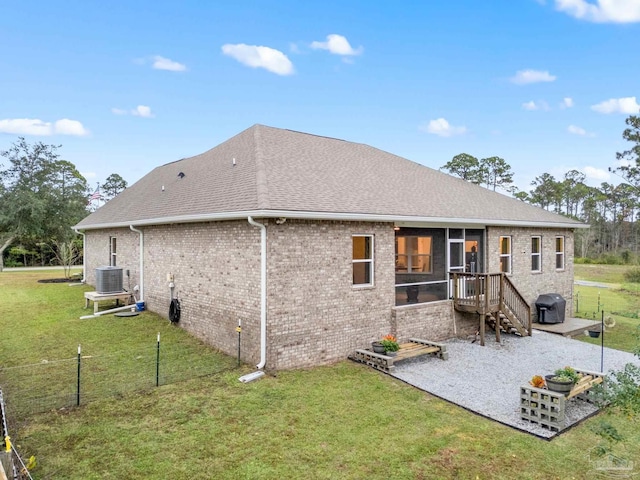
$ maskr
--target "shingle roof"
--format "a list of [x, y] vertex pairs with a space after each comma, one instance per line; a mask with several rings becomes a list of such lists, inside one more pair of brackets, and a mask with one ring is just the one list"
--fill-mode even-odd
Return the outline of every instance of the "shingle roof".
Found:
[[571, 219], [541, 209], [367, 145], [260, 125], [255, 125], [207, 152], [158, 167], [79, 223], [76, 228], [88, 229], [131, 224], [137, 225], [236, 218], [248, 215], [316, 218], [439, 221], [445, 223], [462, 222], [491, 225], [523, 225], [580, 227], [584, 225]]

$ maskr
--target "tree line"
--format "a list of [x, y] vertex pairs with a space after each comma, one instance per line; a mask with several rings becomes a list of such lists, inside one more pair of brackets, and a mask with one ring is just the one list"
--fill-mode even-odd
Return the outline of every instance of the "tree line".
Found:
[[[81, 254], [81, 241], [71, 227], [90, 213], [92, 205], [89, 185], [73, 163], [63, 159], [58, 152], [61, 146], [44, 144], [40, 142], [31, 145], [21, 136], [9, 149], [0, 152], [0, 272], [6, 262], [11, 265], [40, 265], [59, 264], [68, 266], [74, 263]], [[98, 195], [106, 202], [127, 187], [127, 183], [119, 174], [112, 174], [105, 181]]]
[[479, 159], [465, 152], [455, 156], [441, 168], [453, 175], [493, 190], [499, 188], [511, 194], [517, 199], [589, 224], [591, 229], [581, 229], [576, 232], [575, 256], [603, 260], [609, 255], [618, 255], [620, 259], [626, 262], [630, 260], [632, 253], [638, 255], [638, 244], [640, 205], [640, 116], [632, 115], [625, 120], [626, 127], [621, 136], [632, 144], [628, 150], [615, 154], [620, 166], [608, 170], [625, 180], [617, 185], [605, 182], [598, 187], [587, 186], [585, 174], [577, 170], [570, 170], [560, 179], [548, 173], [541, 174], [533, 180], [529, 191], [518, 190], [513, 184], [513, 173], [509, 164], [499, 156]]

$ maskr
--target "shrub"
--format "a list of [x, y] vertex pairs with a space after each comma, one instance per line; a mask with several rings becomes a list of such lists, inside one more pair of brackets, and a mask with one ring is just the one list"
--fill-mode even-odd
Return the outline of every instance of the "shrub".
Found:
[[635, 283], [640, 283], [640, 268], [633, 268], [624, 272], [624, 278], [626, 282]]

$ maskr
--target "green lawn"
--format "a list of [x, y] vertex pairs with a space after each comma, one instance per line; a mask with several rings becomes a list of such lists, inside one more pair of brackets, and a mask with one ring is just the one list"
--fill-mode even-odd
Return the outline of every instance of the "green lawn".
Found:
[[637, 266], [619, 265], [589, 264], [574, 264], [574, 276], [576, 280], [586, 280], [603, 283], [620, 284], [624, 282], [624, 272], [625, 272], [632, 268], [637, 268]]
[[[640, 466], [640, 431], [634, 421], [605, 412], [548, 442], [478, 416], [364, 366], [345, 361], [332, 366], [279, 373], [248, 384], [239, 383], [238, 376], [253, 370], [249, 365], [236, 370], [234, 359], [221, 355], [151, 313], [123, 321], [112, 316], [89, 320], [77, 319], [83, 312], [82, 287], [36, 283], [36, 279], [56, 275], [48, 272], [26, 273], [0, 273], [0, 298], [5, 308], [0, 320], [0, 366], [12, 366], [73, 357], [78, 343], [83, 343], [83, 350], [106, 356], [115, 351], [143, 351], [159, 331], [168, 344], [175, 342], [222, 367], [218, 373], [136, 392], [107, 395], [76, 408], [53, 409], [28, 416], [15, 427], [11, 437], [24, 457], [35, 455], [39, 464], [33, 472], [34, 478], [79, 479], [125, 478], [166, 479], [304, 479], [431, 479], [435, 478], [490, 479], [586, 478], [595, 474], [589, 455], [598, 440], [589, 428], [605, 417], [626, 437], [622, 456]], [[0, 378], [15, 374], [20, 368], [0, 370]], [[120, 367], [108, 375], [126, 375]]]

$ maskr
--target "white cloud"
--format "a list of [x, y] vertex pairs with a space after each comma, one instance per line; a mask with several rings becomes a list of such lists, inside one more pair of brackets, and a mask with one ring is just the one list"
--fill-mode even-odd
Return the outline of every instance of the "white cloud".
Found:
[[596, 167], [586, 166], [582, 170], [588, 179], [596, 180], [600, 182], [610, 180], [610, 174], [605, 170]]
[[604, 101], [598, 104], [591, 106], [591, 109], [600, 113], [607, 114], [615, 113], [632, 114], [637, 114], [640, 110], [640, 105], [637, 103], [635, 95], [634, 97], [626, 97]]
[[345, 56], [351, 56], [360, 55], [364, 50], [362, 46], [361, 46], [356, 49], [352, 48], [345, 36], [335, 34], [331, 34], [326, 37], [328, 41], [322, 42], [318, 41], [314, 41], [310, 44], [312, 49], [319, 49], [326, 50], [333, 54]]
[[116, 115], [130, 115], [148, 118], [152, 118], [154, 117], [149, 106], [142, 105], [138, 105], [135, 109], [128, 110], [117, 108], [112, 108], [111, 112]]
[[575, 135], [582, 136], [593, 137], [596, 135], [593, 133], [587, 132], [585, 129], [575, 125], [570, 125], [567, 129], [568, 132]]
[[155, 69], [173, 71], [177, 72], [186, 70], [186, 65], [182, 64], [161, 56], [157, 55], [153, 57], [153, 63], [152, 67]]
[[88, 131], [79, 121], [67, 119], [60, 119], [55, 122], [53, 128], [54, 133], [63, 135], [84, 136], [88, 134]]
[[131, 111], [131, 115], [138, 116], [147, 118], [151, 118], [154, 116], [151, 112], [151, 108], [148, 106], [142, 105], [138, 105], [136, 108]]
[[419, 126], [422, 131], [443, 137], [449, 137], [457, 135], [462, 135], [467, 131], [466, 127], [462, 126], [454, 126], [450, 124], [446, 119], [442, 118], [437, 118], [439, 119], [431, 120], [428, 124]]
[[226, 44], [222, 46], [223, 54], [231, 57], [243, 64], [253, 68], [263, 68], [273, 73], [280, 75], [290, 75], [294, 73], [293, 64], [283, 52], [269, 47], [243, 44]]
[[96, 172], [80, 172], [83, 177], [88, 180], [91, 179], [96, 178], [97, 176]]
[[548, 102], [542, 101], [536, 102], [532, 100], [532, 101], [527, 102], [522, 104], [522, 108], [526, 110], [533, 111], [540, 110], [547, 111], [550, 109], [548, 104], [546, 103]]
[[560, 108], [562, 109], [571, 108], [574, 106], [574, 102], [572, 98], [570, 97], [564, 97], [562, 103], [560, 104]]
[[517, 71], [515, 75], [509, 79], [511, 82], [520, 85], [535, 83], [546, 82], [551, 82], [555, 81], [557, 77], [551, 74], [547, 71], [542, 71], [527, 69], [529, 70], [523, 70]]
[[6, 119], [0, 120], [0, 132], [5, 133], [23, 135], [32, 135], [43, 136], [60, 135], [83, 136], [88, 135], [89, 132], [79, 121], [66, 119], [61, 119], [54, 122], [45, 122], [39, 119], [28, 119]]
[[640, 2], [637, 0], [595, 0], [595, 3], [584, 0], [555, 0], [556, 9], [564, 12], [576, 18], [597, 23], [629, 23], [640, 22]]

